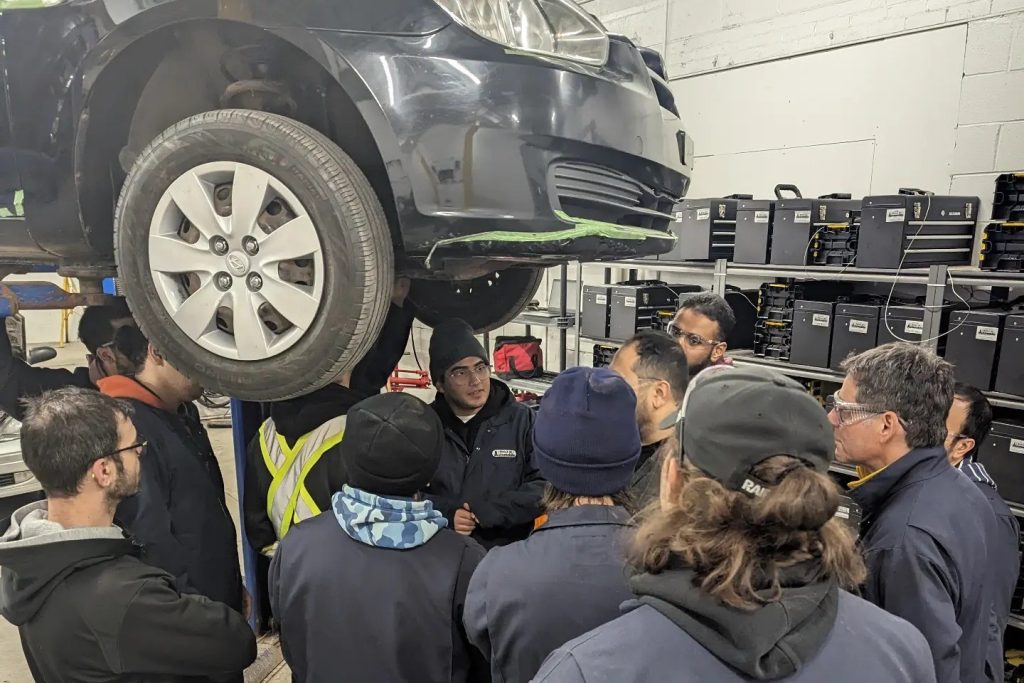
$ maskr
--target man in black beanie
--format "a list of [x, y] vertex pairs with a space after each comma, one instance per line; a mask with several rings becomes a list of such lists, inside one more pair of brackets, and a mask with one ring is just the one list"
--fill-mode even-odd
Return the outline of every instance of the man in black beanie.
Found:
[[534, 462], [532, 442], [533, 412], [515, 400], [507, 385], [492, 377], [487, 353], [467, 323], [458, 319], [450, 319], [435, 326], [429, 345], [430, 373], [438, 394], [432, 406], [443, 423], [445, 444], [439, 466], [431, 482], [429, 498], [458, 533], [471, 536], [488, 548], [526, 538], [541, 510], [540, 503], [544, 488], [544, 481]]
[[423, 681], [459, 683], [489, 680], [483, 658], [468, 642], [462, 627], [463, 605], [470, 577], [485, 553], [477, 543], [448, 529], [447, 520], [421, 495], [438, 465], [444, 440], [441, 423], [428, 405], [407, 394], [391, 393], [368, 398], [350, 409], [341, 451], [349, 484], [333, 497], [331, 510], [294, 528], [280, 543], [270, 570], [270, 601], [280, 623], [282, 650], [296, 680], [311, 683], [338, 681], [342, 670], [347, 681]]

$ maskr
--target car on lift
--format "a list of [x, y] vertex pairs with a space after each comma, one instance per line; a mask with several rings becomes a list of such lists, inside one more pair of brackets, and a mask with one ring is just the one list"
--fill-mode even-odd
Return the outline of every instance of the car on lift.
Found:
[[546, 265], [642, 257], [671, 249], [673, 209], [689, 184], [692, 144], [682, 127], [661, 56], [613, 34], [571, 0], [137, 0], [19, 0], [0, 5], [1, 77], [5, 96], [0, 118], [0, 275], [50, 267], [96, 291], [101, 278], [116, 274], [140, 327], [169, 359], [212, 390], [247, 400], [283, 399], [310, 391], [350, 368], [372, 346], [382, 325], [395, 276], [410, 277], [418, 319], [428, 324], [459, 315], [480, 332], [508, 323], [532, 299]]

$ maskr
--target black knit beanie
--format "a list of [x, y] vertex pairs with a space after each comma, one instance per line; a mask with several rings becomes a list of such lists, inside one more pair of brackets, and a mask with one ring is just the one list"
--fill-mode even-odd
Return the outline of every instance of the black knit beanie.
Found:
[[432, 381], [436, 384], [441, 383], [446, 372], [459, 361], [468, 357], [477, 357], [488, 363], [488, 356], [487, 352], [477, 339], [468, 323], [460, 319], [448, 319], [435, 326], [429, 344], [429, 368]]
[[429, 406], [411, 395], [400, 393], [385, 393], [368, 398], [353, 406], [347, 414], [345, 430], [340, 447], [349, 485], [375, 495], [409, 497], [424, 489], [433, 477], [439, 465], [443, 446], [443, 427], [435, 411]]

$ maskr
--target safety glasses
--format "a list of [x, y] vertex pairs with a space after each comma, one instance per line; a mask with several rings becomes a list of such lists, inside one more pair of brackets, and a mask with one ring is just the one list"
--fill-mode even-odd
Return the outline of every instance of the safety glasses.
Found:
[[[836, 415], [839, 426], [850, 426], [891, 411], [873, 405], [843, 401], [837, 392], [826, 398], [825, 405], [826, 411]], [[897, 415], [900, 424], [906, 429], [908, 423]]]

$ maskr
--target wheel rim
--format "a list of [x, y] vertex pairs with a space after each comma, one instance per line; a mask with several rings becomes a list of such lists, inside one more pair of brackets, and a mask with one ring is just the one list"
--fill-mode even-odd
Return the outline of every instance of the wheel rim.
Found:
[[221, 357], [235, 360], [256, 361], [274, 357], [298, 343], [313, 326], [320, 308], [325, 285], [323, 250], [314, 222], [298, 198], [279, 179], [255, 167], [235, 162], [212, 162], [195, 167], [175, 180], [161, 197], [150, 225], [148, 250], [150, 269], [159, 299], [175, 324], [201, 347]]

